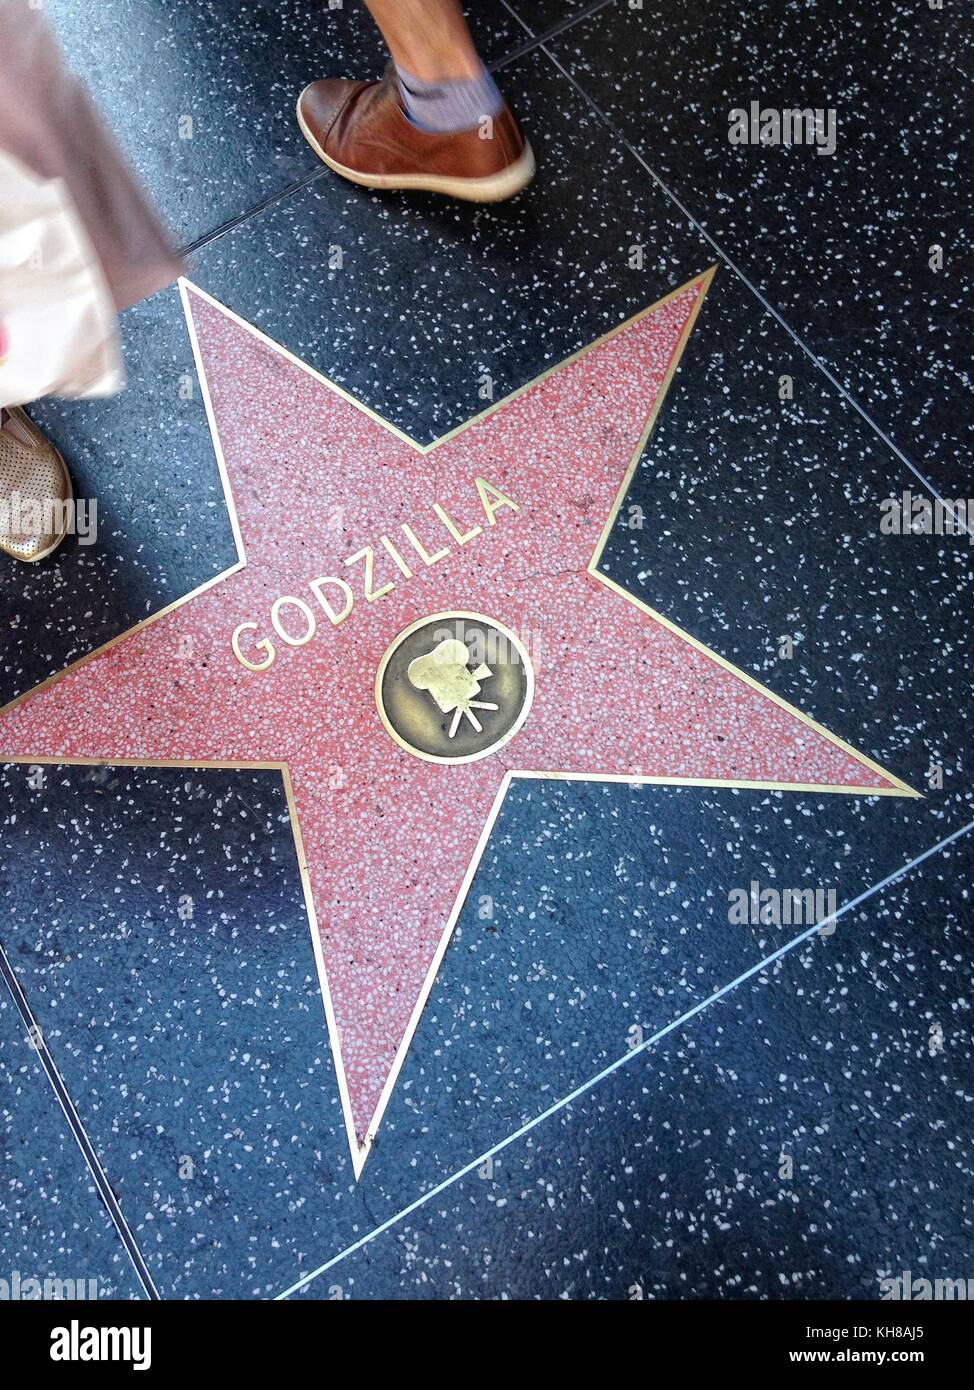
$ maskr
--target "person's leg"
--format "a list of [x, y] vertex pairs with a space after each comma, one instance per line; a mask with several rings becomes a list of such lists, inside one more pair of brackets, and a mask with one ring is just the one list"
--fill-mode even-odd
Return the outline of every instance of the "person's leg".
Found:
[[478, 55], [457, 0], [365, 0], [389, 47], [393, 61], [382, 82], [359, 82], [329, 77], [310, 83], [299, 97], [297, 115], [303, 134], [322, 160], [343, 177], [372, 188], [422, 189], [476, 201], [496, 201], [513, 196], [530, 181], [534, 172], [534, 157], [514, 118]]
[[457, 0], [365, 0], [389, 47], [395, 67], [401, 104], [408, 118], [422, 131], [445, 133], [463, 132], [494, 116], [504, 105], [493, 79], [480, 60]]
[[478, 78], [482, 66], [458, 0], [364, 0], [380, 29], [397, 67], [425, 81]]

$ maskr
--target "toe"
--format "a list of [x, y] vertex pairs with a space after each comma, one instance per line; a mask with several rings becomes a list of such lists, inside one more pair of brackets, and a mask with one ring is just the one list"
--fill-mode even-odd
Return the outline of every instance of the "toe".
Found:
[[337, 78], [323, 78], [310, 83], [302, 92], [298, 102], [298, 110], [302, 123], [317, 143], [323, 147], [329, 133], [341, 112], [355, 93], [368, 84], [363, 82]]

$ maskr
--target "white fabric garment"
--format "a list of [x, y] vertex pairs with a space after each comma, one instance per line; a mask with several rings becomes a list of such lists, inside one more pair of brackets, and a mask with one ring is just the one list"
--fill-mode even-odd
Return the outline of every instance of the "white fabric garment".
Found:
[[40, 177], [0, 148], [0, 406], [23, 404], [47, 394], [72, 397], [108, 395], [121, 389], [124, 381], [114, 302], [102, 265], [63, 179]]

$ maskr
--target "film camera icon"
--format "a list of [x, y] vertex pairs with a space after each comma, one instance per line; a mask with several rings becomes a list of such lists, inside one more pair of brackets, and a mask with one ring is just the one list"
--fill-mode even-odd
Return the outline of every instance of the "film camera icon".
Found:
[[461, 719], [465, 717], [479, 734], [483, 731], [483, 726], [473, 711], [478, 709], [497, 711], [498, 704], [475, 699], [481, 692], [482, 682], [492, 675], [491, 669], [481, 662], [471, 671], [469, 650], [465, 643], [455, 638], [441, 640], [433, 650], [411, 661], [407, 669], [408, 679], [415, 688], [429, 693], [442, 713], [454, 715], [448, 733], [449, 738], [454, 738]]
[[[430, 762], [450, 764], [470, 763], [498, 751], [518, 733], [528, 716], [534, 694], [534, 674], [527, 648], [514, 631], [484, 614], [453, 609], [430, 614], [405, 627], [388, 646], [376, 670], [374, 690], [378, 715], [390, 737], [410, 754]], [[487, 698], [481, 698], [487, 681]]]

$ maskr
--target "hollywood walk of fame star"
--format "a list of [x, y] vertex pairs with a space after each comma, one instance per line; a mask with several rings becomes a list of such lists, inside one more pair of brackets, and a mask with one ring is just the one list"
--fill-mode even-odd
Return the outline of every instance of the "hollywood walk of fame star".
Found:
[[[13, 761], [91, 761], [279, 767], [285, 777], [355, 1171], [360, 1172], [501, 802], [513, 776], [916, 794], [629, 595], [600, 571], [601, 552], [710, 283], [709, 271], [433, 445], [418, 445], [191, 285], [181, 288], [242, 557], [225, 575], [2, 712], [3, 755]], [[420, 661], [399, 688], [433, 714], [430, 738], [474, 739], [479, 734], [466, 718], [449, 734], [454, 699], [483, 721], [487, 753], [447, 763], [417, 754], [376, 706], [376, 674], [401, 637], [435, 615], [473, 614], [525, 640], [534, 692], [520, 723], [490, 690], [504, 688], [490, 659], [443, 648], [453, 666], [448, 679]], [[494, 719], [506, 719], [514, 734], [493, 742]], [[403, 670], [436, 648], [426, 637]]]

